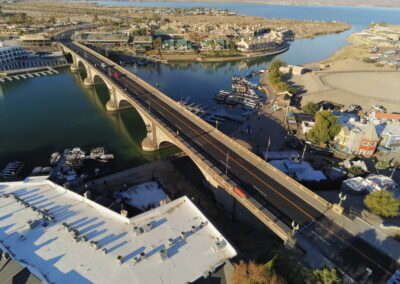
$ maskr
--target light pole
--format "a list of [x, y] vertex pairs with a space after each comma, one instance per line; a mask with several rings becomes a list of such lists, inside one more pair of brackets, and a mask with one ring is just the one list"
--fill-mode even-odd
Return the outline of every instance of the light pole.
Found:
[[292, 230], [292, 235], [293, 237], [295, 233], [298, 229], [299, 231], [299, 224], [298, 224], [293, 220], [291, 224]]
[[396, 170], [399, 164], [396, 164], [394, 168], [393, 169], [392, 174], [391, 172], [390, 178], [393, 178], [394, 173]]
[[216, 118], [215, 123], [215, 127], [218, 131], [218, 126], [219, 122]]
[[306, 140], [306, 144], [305, 144], [301, 158], [302, 161], [304, 158], [304, 157], [306, 150], [307, 144], [310, 145], [311, 145], [311, 142], [307, 141]]
[[267, 161], [267, 157], [268, 155], [269, 149], [271, 142], [270, 135], [269, 137], [267, 147], [265, 155], [265, 163]]
[[347, 199], [347, 195], [342, 192], [340, 192], [338, 196], [339, 196], [339, 206], [341, 206], [342, 202], [346, 200]]

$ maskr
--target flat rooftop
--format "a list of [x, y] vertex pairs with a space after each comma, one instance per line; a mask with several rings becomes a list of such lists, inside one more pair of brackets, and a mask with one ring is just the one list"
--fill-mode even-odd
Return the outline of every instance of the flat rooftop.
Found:
[[185, 196], [131, 218], [128, 218], [43, 178], [37, 177], [20, 182], [0, 183], [0, 249], [7, 251], [20, 264], [26, 267], [39, 278], [45, 282], [60, 283], [177, 283], [192, 282], [213, 270], [228, 259], [236, 256], [236, 251], [190, 200]]

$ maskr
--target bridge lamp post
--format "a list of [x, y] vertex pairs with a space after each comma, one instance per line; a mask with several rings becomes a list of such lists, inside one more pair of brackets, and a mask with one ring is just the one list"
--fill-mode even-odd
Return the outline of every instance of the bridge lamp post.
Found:
[[293, 237], [295, 233], [298, 229], [299, 231], [299, 224], [298, 224], [293, 220], [291, 224], [292, 228], [292, 235]]
[[215, 122], [215, 128], [218, 130], [219, 121], [216, 119]]
[[338, 196], [339, 196], [339, 206], [341, 206], [342, 202], [346, 200], [347, 199], [347, 195], [342, 192], [340, 192]]

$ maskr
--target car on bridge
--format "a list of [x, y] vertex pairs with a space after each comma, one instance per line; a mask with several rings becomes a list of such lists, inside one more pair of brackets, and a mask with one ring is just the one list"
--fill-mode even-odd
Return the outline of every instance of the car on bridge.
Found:
[[107, 68], [108, 65], [106, 63], [102, 62], [101, 65], [101, 67], [106, 68]]
[[120, 78], [121, 76], [121, 74], [117, 72], [113, 72], [115, 73], [113, 74], [115, 78]]

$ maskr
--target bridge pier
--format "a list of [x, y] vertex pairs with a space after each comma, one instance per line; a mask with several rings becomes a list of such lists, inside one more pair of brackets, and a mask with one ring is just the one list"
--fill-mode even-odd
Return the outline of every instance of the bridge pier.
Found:
[[75, 64], [74, 63], [70, 65], [70, 68], [71, 72], [77, 72], [79, 69], [79, 67]]
[[153, 141], [150, 137], [145, 137], [142, 142], [141, 144], [142, 148], [143, 151], [148, 152], [154, 152], [159, 150], [158, 144]]

